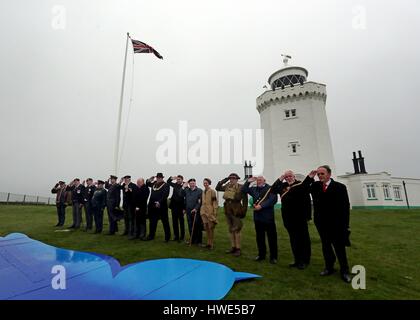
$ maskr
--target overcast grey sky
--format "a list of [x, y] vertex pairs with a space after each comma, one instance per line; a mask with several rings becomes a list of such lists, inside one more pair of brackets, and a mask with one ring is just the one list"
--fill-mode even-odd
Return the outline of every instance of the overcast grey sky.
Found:
[[[292, 64], [308, 68], [310, 80], [325, 83], [328, 91], [327, 110], [338, 174], [352, 170], [351, 151], [362, 149], [366, 157], [366, 165], [369, 172], [388, 171], [397, 176], [420, 177], [419, 124], [419, 56], [420, 5], [417, 0], [387, 1], [382, 0], [356, 1], [203, 0], [199, 1], [98, 1], [57, 1], [1, 0], [0, 5], [1, 70], [0, 75], [0, 132], [1, 150], [0, 191], [48, 195], [51, 187], [57, 180], [78, 177], [106, 178], [112, 171], [114, 143], [126, 31], [134, 38], [154, 46], [165, 58], [160, 61], [150, 54], [135, 54], [133, 101], [120, 173], [136, 176], [149, 176], [159, 171], [169, 175], [181, 172], [186, 176], [221, 178], [233, 169], [243, 175], [242, 166], [158, 166], [155, 160], [157, 130], [161, 128], [177, 129], [179, 120], [187, 120], [191, 128], [259, 128], [260, 123], [255, 101], [271, 73], [282, 67], [281, 53], [290, 53], [293, 57]], [[366, 27], [360, 29], [353, 26], [361, 10], [366, 10]], [[65, 28], [57, 28], [57, 9], [65, 9]], [[127, 84], [131, 83], [133, 55], [128, 55]]]

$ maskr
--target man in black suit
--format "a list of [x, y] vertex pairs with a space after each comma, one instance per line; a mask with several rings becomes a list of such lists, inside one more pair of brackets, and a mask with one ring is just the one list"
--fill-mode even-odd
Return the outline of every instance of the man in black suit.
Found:
[[350, 218], [350, 205], [347, 190], [345, 185], [335, 181], [331, 177], [331, 170], [329, 166], [325, 165], [318, 168], [317, 173], [319, 180], [311, 185], [311, 192], [313, 200], [314, 210], [314, 221], [320, 236], [322, 244], [322, 248], [325, 264], [325, 270], [321, 272], [321, 276], [327, 276], [335, 273], [334, 264], [337, 258], [340, 265], [341, 278], [346, 282], [350, 283], [351, 279], [348, 262], [346, 254], [346, 246], [350, 246], [349, 236], [350, 232], [349, 222]]
[[143, 240], [146, 238], [146, 224], [147, 206], [147, 202], [149, 197], [150, 191], [149, 187], [145, 183], [144, 178], [139, 178], [137, 181], [137, 187], [134, 192], [133, 196], [135, 204], [135, 224], [136, 228], [134, 238], [139, 238]]
[[145, 240], [153, 240], [155, 236], [158, 221], [161, 220], [163, 225], [165, 236], [165, 242], [168, 242], [170, 240], [171, 234], [169, 223], [168, 214], [168, 206], [167, 199], [169, 195], [170, 190], [170, 186], [164, 181], [164, 177], [162, 173], [158, 173], [156, 177], [152, 177], [146, 181], [146, 185], [151, 188], [150, 197], [148, 207], [148, 213], [150, 222], [149, 227], [149, 234]]
[[294, 262], [289, 265], [289, 267], [295, 267], [301, 270], [305, 269], [310, 264], [311, 248], [311, 243], [308, 228], [308, 223], [311, 219], [312, 209], [310, 194], [310, 187], [317, 172], [316, 170], [310, 172], [308, 176], [302, 181], [297, 180], [295, 175], [292, 170], [287, 170], [273, 185], [271, 189], [272, 193], [280, 194], [282, 207], [281, 208], [283, 223], [289, 235], [291, 247], [294, 258]]
[[124, 221], [125, 229], [123, 235], [127, 235], [131, 238], [135, 238], [135, 211], [136, 205], [135, 207], [134, 193], [137, 188], [137, 185], [131, 182], [131, 176], [126, 174], [123, 178], [121, 187], [123, 191], [123, 201], [124, 217]]
[[[167, 183], [173, 188], [173, 192], [170, 201], [169, 207], [172, 213], [172, 223], [174, 235], [174, 241], [183, 241], [185, 236], [184, 210], [185, 208], [185, 197], [183, 177], [182, 175], [173, 176], [168, 178]], [[176, 182], [172, 181], [176, 180]]]

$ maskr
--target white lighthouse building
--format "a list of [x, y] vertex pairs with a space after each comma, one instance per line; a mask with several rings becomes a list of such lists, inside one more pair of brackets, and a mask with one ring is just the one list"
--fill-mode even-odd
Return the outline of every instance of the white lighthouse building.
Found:
[[261, 127], [264, 131], [264, 175], [271, 184], [287, 169], [293, 170], [299, 178], [306, 176], [309, 171], [321, 165], [328, 164], [335, 173], [335, 166], [329, 129], [326, 113], [326, 85], [317, 82], [307, 81], [308, 71], [301, 67], [288, 65], [289, 56], [284, 56], [284, 67], [271, 75], [268, 80], [270, 88], [257, 98], [257, 109], [260, 114]]

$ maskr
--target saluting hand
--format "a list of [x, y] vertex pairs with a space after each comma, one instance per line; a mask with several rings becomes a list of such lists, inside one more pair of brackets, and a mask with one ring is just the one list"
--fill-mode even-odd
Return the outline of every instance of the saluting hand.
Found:
[[312, 170], [308, 175], [309, 177], [313, 179], [316, 175], [317, 174], [317, 170]]

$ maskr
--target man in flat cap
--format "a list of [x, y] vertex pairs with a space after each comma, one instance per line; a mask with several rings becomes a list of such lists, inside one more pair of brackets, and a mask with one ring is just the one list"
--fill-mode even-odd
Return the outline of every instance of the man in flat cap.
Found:
[[109, 235], [114, 235], [118, 230], [118, 217], [116, 209], [118, 209], [120, 205], [121, 197], [121, 185], [117, 183], [117, 176], [111, 175], [109, 179], [105, 184], [105, 188], [108, 190], [107, 195], [107, 207], [109, 223]]
[[200, 212], [202, 194], [202, 190], [196, 186], [196, 179], [193, 178], [188, 180], [188, 187], [184, 188], [185, 196], [185, 209], [187, 217], [189, 231], [190, 235], [190, 239], [189, 244], [202, 245], [202, 231], [203, 227]]
[[76, 178], [67, 186], [66, 190], [72, 192], [72, 200], [73, 218], [73, 222], [70, 228], [79, 229], [82, 221], [82, 209], [84, 205], [84, 198], [85, 188], [80, 182], [80, 178]]
[[135, 239], [135, 207], [136, 209], [135, 199], [133, 195], [137, 188], [136, 184], [132, 183], [130, 175], [125, 175], [123, 179], [121, 186], [123, 191], [123, 201], [124, 217], [124, 221], [125, 229], [123, 235], [128, 235], [131, 239]]
[[231, 249], [227, 250], [226, 253], [230, 253], [237, 257], [241, 256], [241, 232], [243, 225], [241, 218], [242, 218], [247, 207], [247, 195], [241, 192], [242, 185], [238, 183], [240, 177], [236, 173], [232, 173], [226, 178], [218, 182], [216, 187], [216, 191], [224, 192], [223, 197], [224, 201], [224, 209], [232, 245]]
[[105, 182], [101, 180], [98, 180], [97, 183], [94, 193], [91, 200], [91, 206], [95, 223], [95, 233], [101, 233], [103, 229], [103, 213], [107, 203], [107, 192], [105, 188], [104, 187]]
[[151, 188], [151, 193], [148, 206], [148, 210], [150, 223], [149, 228], [149, 234], [146, 240], [153, 240], [155, 236], [157, 225], [159, 219], [161, 220], [163, 225], [165, 236], [165, 242], [168, 242], [170, 240], [171, 234], [169, 223], [168, 214], [168, 208], [167, 199], [169, 195], [170, 189], [169, 185], [164, 181], [164, 177], [162, 173], [157, 173], [156, 177], [152, 177], [147, 180], [146, 185]]
[[66, 198], [66, 185], [64, 181], [59, 181], [59, 182], [55, 184], [51, 191], [54, 194], [56, 194], [56, 204], [58, 220], [56, 227], [60, 227], [64, 225], [65, 219]]

